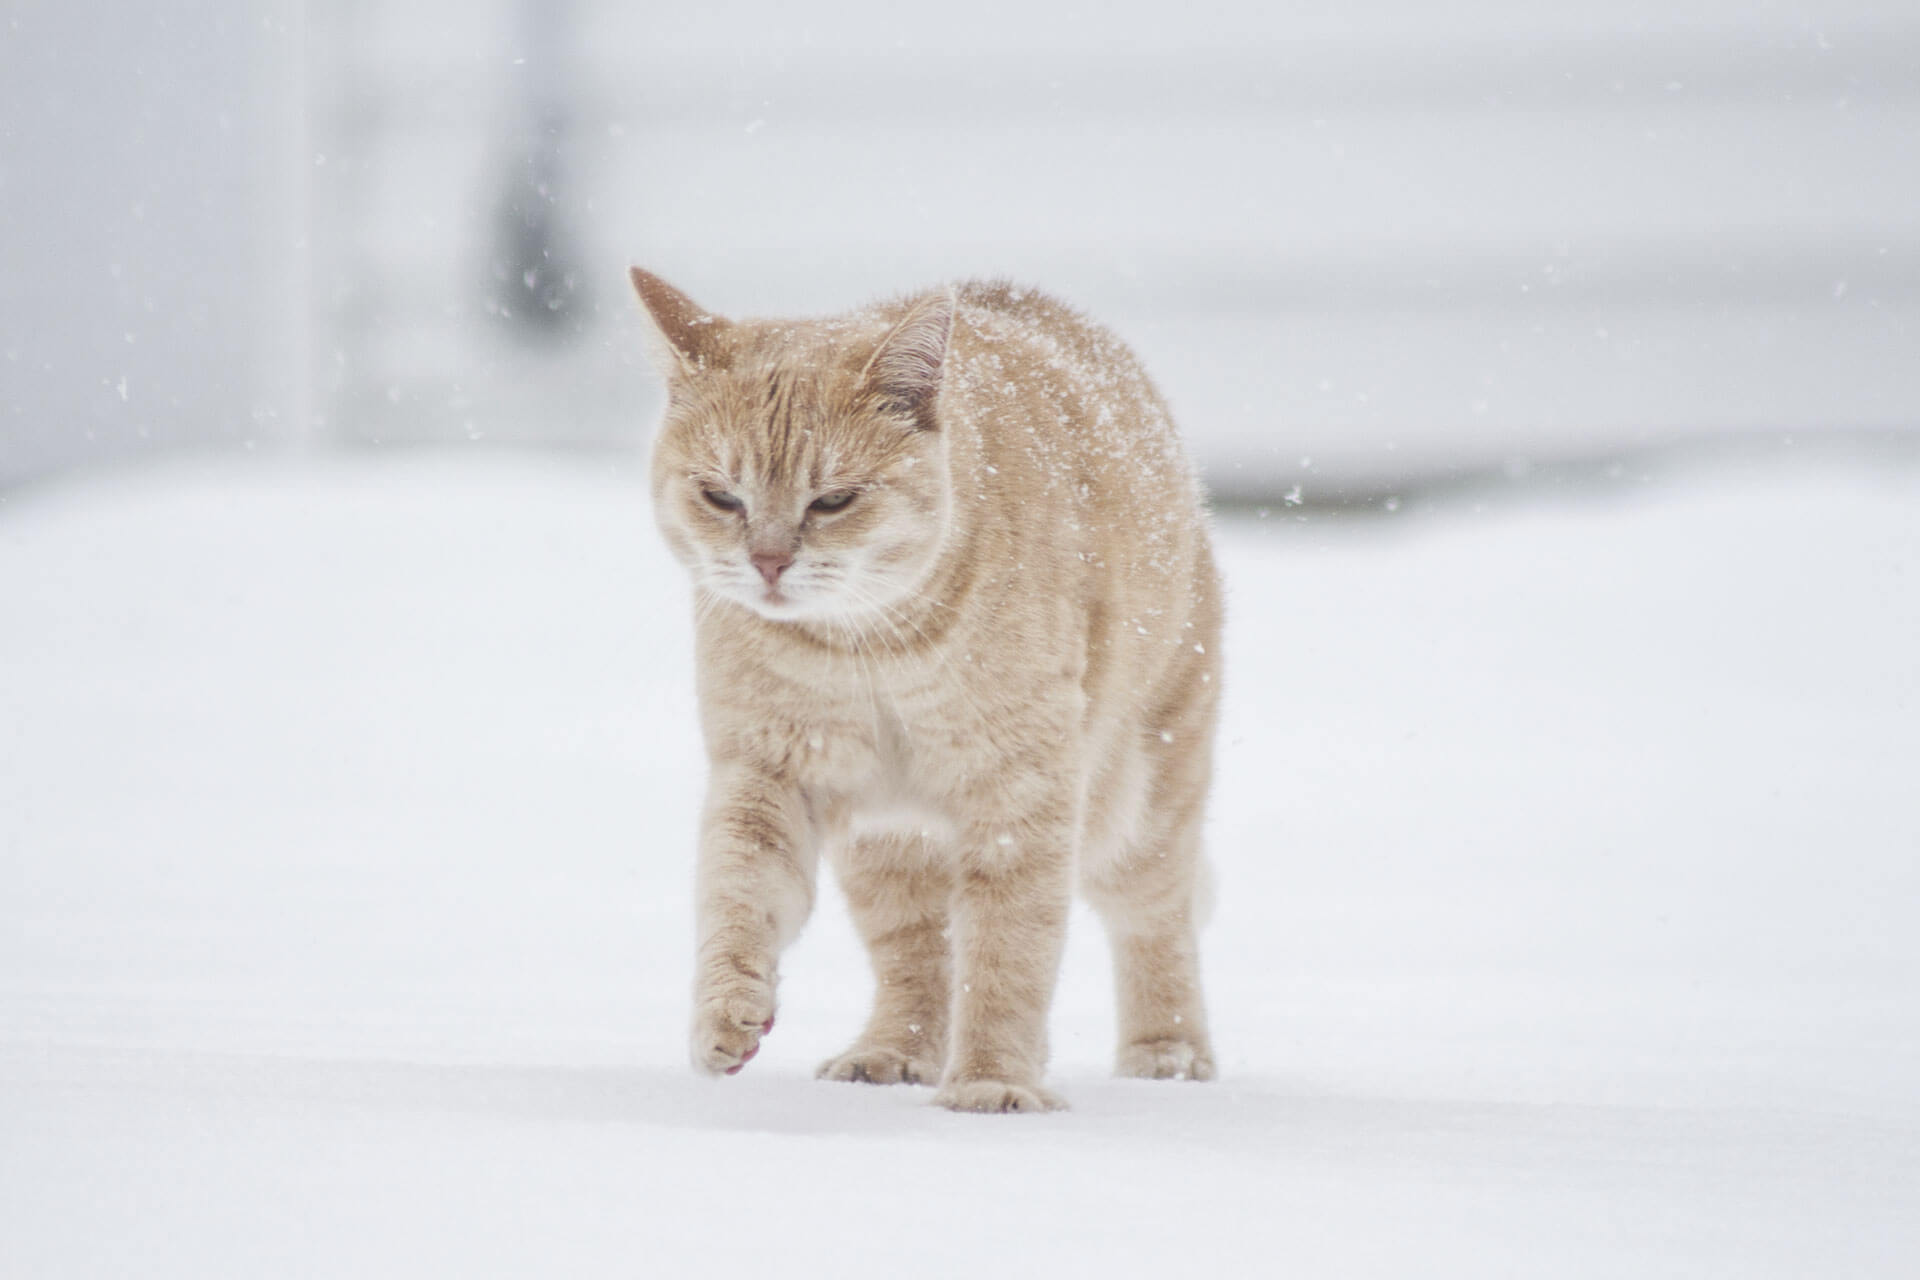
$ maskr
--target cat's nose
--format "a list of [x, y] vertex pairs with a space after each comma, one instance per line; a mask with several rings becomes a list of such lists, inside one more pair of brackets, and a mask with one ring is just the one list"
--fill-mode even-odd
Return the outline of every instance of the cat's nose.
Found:
[[752, 553], [749, 558], [769, 587], [777, 586], [780, 576], [793, 562], [793, 556], [786, 552], [770, 552], [763, 551]]

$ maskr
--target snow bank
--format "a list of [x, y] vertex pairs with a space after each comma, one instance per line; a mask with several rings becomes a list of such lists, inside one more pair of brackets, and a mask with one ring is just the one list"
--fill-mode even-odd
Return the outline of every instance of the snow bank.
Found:
[[0, 516], [0, 1269], [12, 1274], [709, 1273], [744, 1265], [801, 1275], [879, 1267], [921, 1275], [1189, 1271], [1225, 1264], [1325, 1275], [1904, 1275], [1920, 1247], [1920, 826], [1920, 477], [1909, 471], [1750, 472], [1561, 506], [1444, 507], [1367, 520], [1226, 519], [1219, 532], [1231, 593], [1228, 704], [1212, 840], [1223, 895], [1205, 951], [1225, 1080], [1211, 1087], [1106, 1080], [1111, 1022], [1100, 941], [1079, 917], [1055, 1018], [1056, 1077], [1075, 1110], [1007, 1121], [936, 1113], [923, 1092], [816, 1084], [809, 1069], [854, 1033], [868, 992], [864, 964], [832, 893], [788, 964], [780, 1029], [746, 1075], [714, 1085], [683, 1069], [691, 830], [700, 781], [682, 584], [653, 539], [636, 470], [577, 463], [439, 460], [307, 467], [192, 466], [7, 497]]

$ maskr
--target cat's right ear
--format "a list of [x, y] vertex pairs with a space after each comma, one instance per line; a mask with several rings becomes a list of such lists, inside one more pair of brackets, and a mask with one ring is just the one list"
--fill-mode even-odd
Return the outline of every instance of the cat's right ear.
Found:
[[637, 267], [630, 267], [630, 278], [650, 323], [653, 353], [661, 375], [668, 379], [692, 375], [717, 363], [722, 339], [730, 322], [698, 306], [692, 299], [656, 275]]

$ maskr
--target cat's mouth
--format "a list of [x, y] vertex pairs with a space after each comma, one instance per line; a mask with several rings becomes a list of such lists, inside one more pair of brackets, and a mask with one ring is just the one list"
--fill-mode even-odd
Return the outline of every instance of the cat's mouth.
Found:
[[771, 620], [788, 621], [816, 615], [834, 608], [832, 593], [822, 591], [817, 584], [809, 582], [789, 583], [785, 580], [770, 584], [756, 580], [749, 584], [736, 575], [708, 583], [714, 593]]
[[762, 586], [756, 583], [753, 588], [728, 592], [736, 601], [769, 619], [784, 620], [799, 616], [808, 610], [810, 602], [805, 592], [797, 593], [780, 584]]

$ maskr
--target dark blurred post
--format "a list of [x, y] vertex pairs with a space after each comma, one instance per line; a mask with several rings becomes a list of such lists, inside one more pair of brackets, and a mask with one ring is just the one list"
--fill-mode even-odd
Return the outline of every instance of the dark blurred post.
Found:
[[562, 202], [565, 177], [562, 150], [571, 115], [568, 109], [572, 8], [568, 0], [518, 0], [516, 22], [518, 30], [515, 136], [509, 141], [501, 199], [497, 209], [493, 270], [495, 299], [503, 316], [517, 333], [540, 339], [577, 333], [582, 312], [579, 271]]

